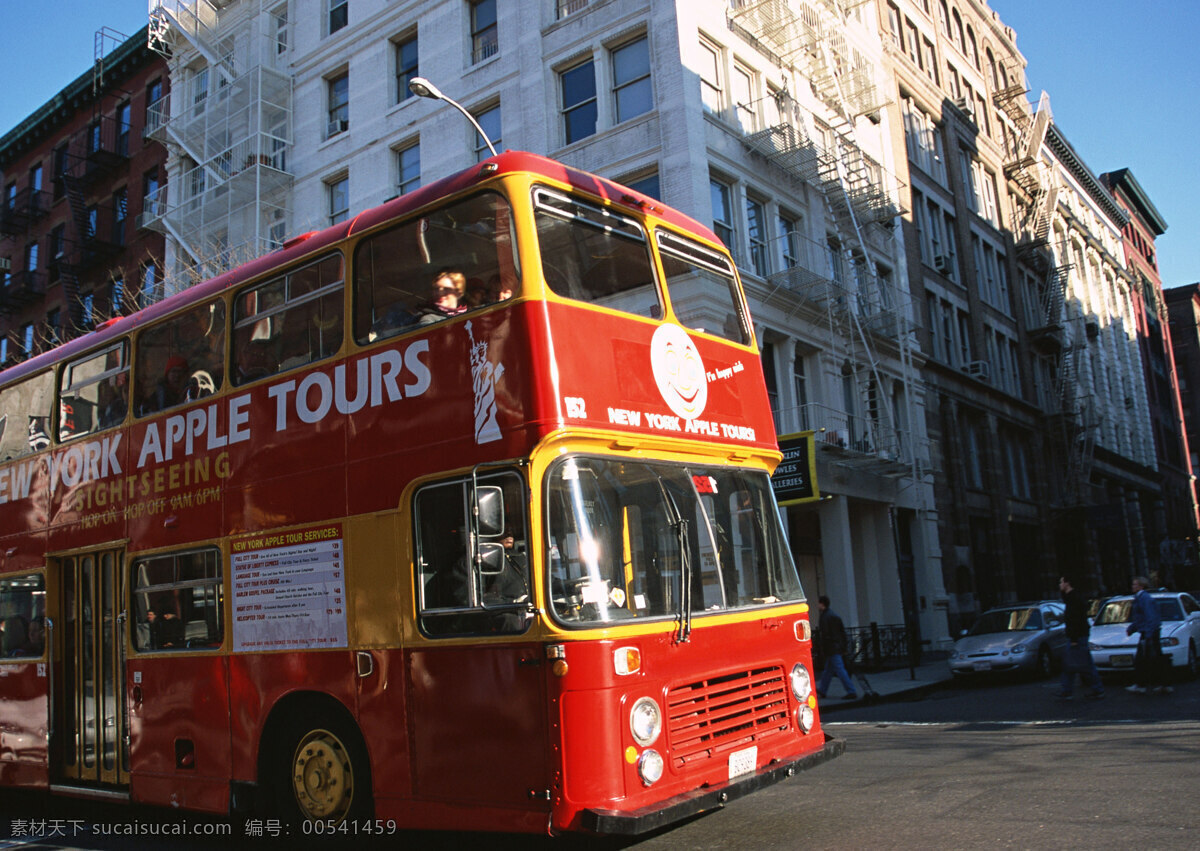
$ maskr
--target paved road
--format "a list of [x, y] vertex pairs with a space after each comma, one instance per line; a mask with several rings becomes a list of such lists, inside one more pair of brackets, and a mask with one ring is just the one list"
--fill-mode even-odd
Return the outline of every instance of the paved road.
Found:
[[[1103, 703], [1055, 701], [1052, 682], [1004, 681], [948, 685], [918, 698], [869, 706], [840, 707], [825, 719], [831, 732], [847, 741], [847, 753], [839, 759], [716, 811], [636, 841], [557, 842], [538, 837], [407, 833], [383, 843], [355, 842], [356, 846], [455, 849], [633, 848], [642, 849], [870, 849], [983, 848], [1194, 849], [1200, 842], [1200, 682], [1180, 683], [1171, 697], [1129, 695], [1116, 683]], [[20, 841], [23, 847], [220, 849], [263, 847], [267, 840], [246, 840], [242, 823], [234, 825], [236, 840], [98, 836], [88, 826], [107, 820], [152, 822], [171, 816], [160, 811], [113, 809], [82, 801], [51, 802], [6, 794], [0, 801], [0, 837], [8, 836], [13, 818], [45, 817], [79, 821], [81, 828], [47, 842]], [[344, 848], [344, 837], [308, 842], [310, 848]], [[190, 815], [183, 822], [195, 826], [205, 822]]]

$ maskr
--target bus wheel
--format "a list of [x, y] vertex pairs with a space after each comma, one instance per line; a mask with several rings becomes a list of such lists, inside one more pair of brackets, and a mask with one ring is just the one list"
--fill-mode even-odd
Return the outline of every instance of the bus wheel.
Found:
[[307, 722], [298, 721], [290, 724], [276, 757], [282, 763], [277, 766], [275, 797], [280, 814], [291, 819], [340, 823], [346, 819], [369, 819], [372, 811], [369, 772], [366, 753], [354, 728], [333, 719], [315, 719]]

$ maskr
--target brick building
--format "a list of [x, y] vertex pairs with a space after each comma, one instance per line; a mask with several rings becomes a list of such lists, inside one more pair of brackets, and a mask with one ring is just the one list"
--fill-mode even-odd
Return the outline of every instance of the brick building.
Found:
[[143, 137], [150, 108], [167, 91], [166, 62], [146, 47], [146, 30], [127, 39], [114, 41], [108, 30], [97, 35], [98, 54], [92, 67], [0, 139], [0, 163], [4, 192], [0, 205], [0, 263], [4, 276], [0, 299], [0, 363], [9, 364], [85, 333], [109, 317], [134, 310], [146, 299], [161, 296], [163, 236], [143, 227], [143, 199], [165, 179], [165, 148]]

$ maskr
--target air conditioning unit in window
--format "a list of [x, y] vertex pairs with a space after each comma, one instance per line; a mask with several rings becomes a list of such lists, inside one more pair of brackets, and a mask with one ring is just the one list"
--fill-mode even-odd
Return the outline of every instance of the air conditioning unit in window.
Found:
[[337, 134], [348, 130], [348, 119], [339, 119], [328, 123], [327, 129], [327, 137], [331, 137]]
[[959, 97], [953, 100], [955, 106], [964, 113], [973, 118], [973, 113], [974, 111], [972, 102], [965, 97]]
[[987, 382], [990, 381], [990, 362], [979, 360], [967, 362], [963, 369], [966, 374], [978, 380]]
[[949, 274], [952, 267], [952, 262], [950, 256], [941, 254], [934, 256], [934, 266], [941, 274]]

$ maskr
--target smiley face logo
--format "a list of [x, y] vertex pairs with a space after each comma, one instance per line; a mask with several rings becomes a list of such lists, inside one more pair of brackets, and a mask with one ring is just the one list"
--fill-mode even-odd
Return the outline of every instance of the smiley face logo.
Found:
[[703, 413], [707, 400], [707, 377], [700, 355], [693, 342], [684, 330], [676, 325], [662, 325], [655, 331], [651, 343], [651, 364], [656, 383], [664, 400], [673, 413], [690, 421]]

